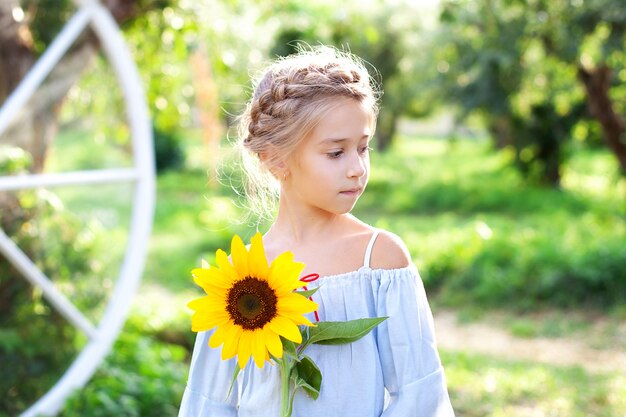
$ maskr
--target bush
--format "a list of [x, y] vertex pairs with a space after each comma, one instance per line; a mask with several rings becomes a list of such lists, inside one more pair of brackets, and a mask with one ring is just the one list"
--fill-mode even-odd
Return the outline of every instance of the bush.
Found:
[[564, 189], [554, 189], [537, 186], [525, 181], [512, 166], [513, 157], [508, 152], [493, 152], [485, 142], [462, 141], [453, 144], [440, 140], [413, 139], [395, 144], [401, 147], [383, 155], [373, 155], [373, 179], [357, 209], [357, 215], [371, 224], [394, 231], [404, 238], [419, 268], [429, 293], [439, 296], [437, 301], [451, 306], [474, 303], [483, 306], [520, 308], [596, 306], [605, 309], [626, 302], [626, 224], [624, 220], [623, 201], [619, 197], [626, 189], [626, 181], [617, 177], [617, 164], [610, 152], [578, 148], [569, 161], [569, 168], [564, 173]]
[[182, 393], [184, 389], [188, 367], [184, 360], [187, 353], [182, 346], [161, 343], [143, 335], [140, 330], [135, 329], [121, 334], [111, 355], [99, 369], [87, 386], [68, 399], [60, 417], [139, 417], [143, 416], [160, 417], [173, 417], [177, 415]]
[[587, 233], [564, 235], [567, 227], [559, 223], [558, 216], [539, 222], [532, 227], [527, 223], [524, 232], [513, 228], [498, 230], [488, 239], [469, 238], [459, 243], [450, 245], [432, 257], [432, 261], [426, 264], [423, 271], [429, 289], [440, 291], [448, 304], [466, 304], [473, 301], [492, 306], [510, 306], [527, 309], [543, 306], [567, 307], [593, 306], [602, 308], [626, 301], [626, 249], [623, 244], [626, 232], [623, 224], [615, 230], [607, 230], [595, 221], [582, 219], [577, 228], [587, 228]]

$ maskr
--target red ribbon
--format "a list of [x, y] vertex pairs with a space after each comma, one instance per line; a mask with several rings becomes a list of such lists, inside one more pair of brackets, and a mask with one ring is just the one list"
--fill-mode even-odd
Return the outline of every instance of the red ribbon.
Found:
[[[307, 283], [310, 283], [315, 281], [319, 278], [319, 274], [313, 273], [300, 278], [300, 281]], [[320, 321], [319, 316], [317, 311], [318, 310], [314, 311], [315, 319], [318, 323]], [[303, 285], [303, 290], [308, 291], [307, 287]], [[309, 297], [310, 300], [313, 301], [312, 297]]]

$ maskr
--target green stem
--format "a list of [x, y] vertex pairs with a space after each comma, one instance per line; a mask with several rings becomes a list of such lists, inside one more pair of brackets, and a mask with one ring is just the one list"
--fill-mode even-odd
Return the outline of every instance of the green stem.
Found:
[[280, 417], [291, 417], [290, 396], [290, 392], [289, 388], [290, 382], [290, 370], [288, 364], [288, 359], [284, 357], [276, 361], [279, 363], [281, 375], [281, 398], [280, 413]]

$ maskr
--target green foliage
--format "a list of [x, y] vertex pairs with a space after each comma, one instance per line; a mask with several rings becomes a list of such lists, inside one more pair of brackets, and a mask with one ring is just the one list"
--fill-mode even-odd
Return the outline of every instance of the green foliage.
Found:
[[32, 156], [21, 148], [12, 146], [1, 145], [0, 148], [0, 173], [4, 175], [24, 173], [28, 172], [28, 168], [32, 165]]
[[96, 373], [88, 385], [69, 399], [60, 416], [65, 417], [98, 417], [121, 416], [133, 417], [148, 416], [162, 417], [176, 416], [184, 387], [188, 367], [183, 361], [186, 355], [185, 349], [176, 345], [160, 343], [144, 335], [141, 328], [134, 328], [122, 333], [115, 345], [112, 353]]
[[176, 134], [165, 132], [155, 128], [153, 132], [156, 169], [159, 174], [167, 170], [173, 170], [180, 169], [184, 166], [185, 158], [183, 150], [181, 146], [180, 139]]
[[320, 322], [314, 327], [306, 331], [303, 335], [303, 346], [310, 344], [336, 345], [352, 343], [366, 335], [375, 327], [387, 319], [387, 317], [379, 318], [366, 318], [358, 319], [342, 322]]
[[64, 0], [22, 0], [20, 5], [22, 9], [29, 12], [31, 15], [30, 27], [33, 39], [34, 48], [39, 54], [43, 52], [47, 46], [51, 43], [66, 22], [75, 10], [75, 5], [72, 1]]
[[[622, 303], [626, 292], [626, 275], [621, 267], [626, 260], [626, 251], [621, 247], [626, 230], [614, 231], [606, 236], [597, 236], [603, 229], [589, 222], [584, 222], [589, 233], [581, 236], [568, 236], [563, 242], [554, 238], [568, 225], [562, 223], [556, 226], [546, 223], [520, 233], [513, 230], [499, 234], [486, 241], [476, 239], [461, 246], [452, 246], [422, 272], [440, 285], [448, 302], [468, 304], [478, 302], [483, 305], [500, 306], [507, 305], [525, 309], [532, 309], [546, 304], [559, 307], [593, 306], [600, 307]], [[553, 216], [552, 221], [564, 221]]]
[[526, 176], [538, 182], [558, 186], [560, 182], [560, 171], [567, 160], [568, 150], [566, 145], [575, 126], [581, 127], [576, 132], [578, 140], [598, 140], [597, 130], [591, 130], [584, 111], [586, 98], [578, 74], [580, 68], [609, 65], [617, 76], [609, 94], [618, 114], [625, 115], [624, 100], [624, 58], [623, 45], [626, 38], [626, 16], [619, 1], [599, 0], [588, 2], [551, 1], [513, 2], [504, 1], [444, 2], [441, 15], [442, 25], [435, 43], [440, 90], [448, 100], [460, 106], [460, 119], [471, 113], [478, 113], [483, 116], [497, 148], [513, 146], [516, 152], [516, 165]]
[[322, 377], [321, 372], [317, 366], [311, 358], [303, 354], [303, 357], [297, 362], [293, 372], [296, 374], [294, 383], [296, 387], [301, 387], [311, 398], [316, 399], [318, 398], [321, 387]]

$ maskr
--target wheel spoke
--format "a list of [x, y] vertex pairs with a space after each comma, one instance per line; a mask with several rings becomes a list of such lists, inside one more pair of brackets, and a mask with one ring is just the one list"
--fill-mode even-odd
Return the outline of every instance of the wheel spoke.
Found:
[[27, 189], [32, 188], [56, 186], [77, 185], [135, 181], [139, 178], [139, 174], [136, 169], [129, 168], [127, 169], [117, 169], [97, 170], [81, 171], [62, 173], [38, 174], [9, 176], [5, 177], [0, 177], [0, 191]]
[[0, 251], [27, 280], [42, 290], [43, 295], [54, 307], [58, 312], [77, 328], [87, 335], [91, 339], [95, 339], [97, 335], [97, 331], [93, 325], [53, 284], [10, 238], [0, 228]]

